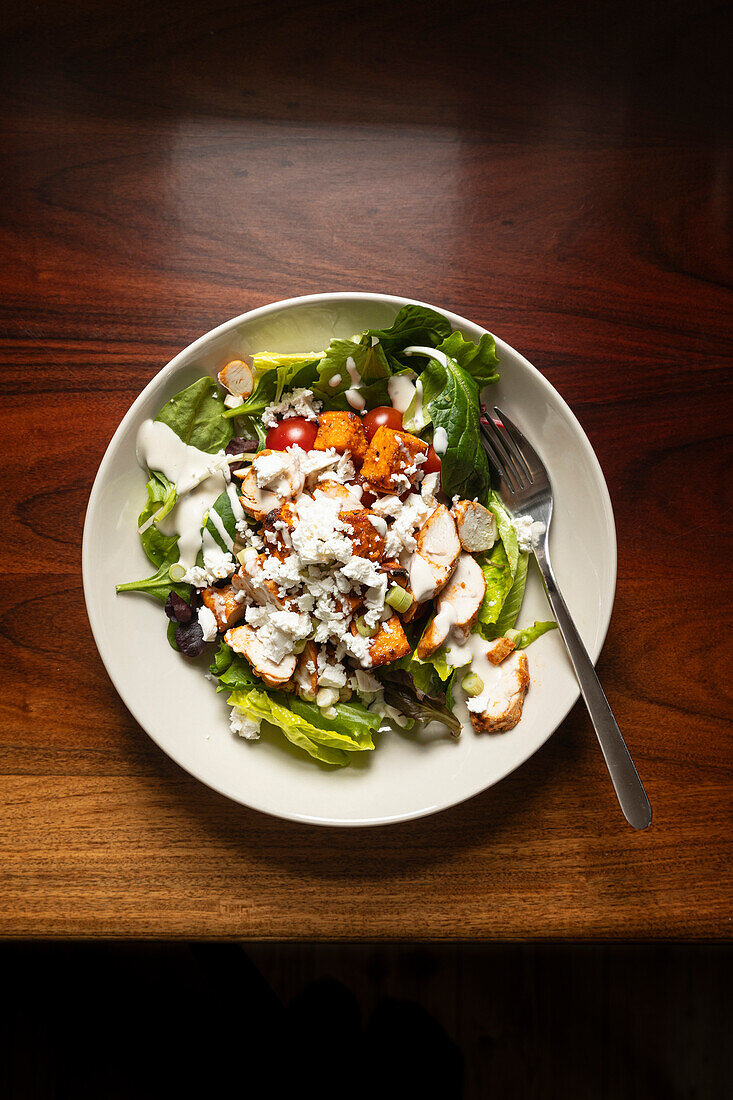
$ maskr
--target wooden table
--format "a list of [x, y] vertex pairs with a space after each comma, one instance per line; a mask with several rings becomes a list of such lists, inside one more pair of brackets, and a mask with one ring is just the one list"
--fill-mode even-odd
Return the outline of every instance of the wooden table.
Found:
[[[725, 661], [730, 622], [730, 503], [726, 501], [730, 312], [724, 244], [728, 209], [723, 8], [689, 1], [668, 10], [639, 3], [507, 5], [473, 14], [469, 3], [287, 5], [126, 5], [99, 0], [92, 4], [45, 3], [7, 15], [3, 33], [1, 231], [3, 549], [0, 933], [16, 936], [507, 939], [728, 938], [731, 931], [730, 739]], [[496, 788], [430, 820], [359, 832], [304, 828], [247, 811], [204, 788], [166, 759], [129, 716], [97, 657], [86, 617], [80, 575], [81, 526], [91, 483], [112, 432], [138, 391], [182, 346], [226, 318], [272, 300], [332, 288], [398, 292], [443, 305], [492, 328], [531, 359], [574, 407], [599, 457], [614, 503], [619, 539], [619, 579], [615, 612], [599, 669], [655, 808], [653, 828], [637, 835], [622, 820], [584, 709], [578, 706], [541, 752]]]

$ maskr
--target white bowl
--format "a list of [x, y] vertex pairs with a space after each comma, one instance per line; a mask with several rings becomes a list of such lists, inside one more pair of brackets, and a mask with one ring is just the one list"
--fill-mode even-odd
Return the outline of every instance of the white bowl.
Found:
[[[350, 767], [334, 770], [320, 766], [273, 734], [251, 744], [229, 733], [227, 699], [204, 677], [205, 665], [189, 661], [171, 649], [166, 640], [167, 621], [159, 604], [139, 594], [115, 595], [115, 584], [153, 572], [139, 544], [135, 521], [145, 498], [144, 477], [135, 459], [135, 438], [142, 419], [155, 416], [166, 399], [204, 373], [214, 376], [224, 363], [245, 353], [264, 350], [294, 352], [320, 349], [334, 337], [348, 337], [368, 327], [387, 327], [400, 307], [413, 300], [371, 293], [333, 293], [294, 298], [259, 308], [222, 324], [183, 350], [151, 380], [122, 420], [101, 463], [89, 500], [83, 538], [83, 580], [88, 614], [98, 649], [117, 691], [142, 728], [177, 763], [208, 786], [245, 805], [295, 821], [342, 826], [385, 824], [427, 815], [457, 803], [497, 783], [532, 755], [553, 733], [580, 695], [558, 631], [545, 635], [527, 650], [532, 680], [520, 724], [508, 733], [478, 736], [468, 727], [458, 741], [417, 732], [378, 735], [376, 751], [358, 756]], [[611, 616], [616, 578], [616, 538], [609, 494], [598, 461], [579, 423], [559, 394], [525, 358], [497, 337], [501, 379], [489, 394], [522, 428], [547, 464], [556, 497], [550, 545], [559, 584], [593, 660], [599, 655]], [[536, 570], [532, 565], [519, 625], [552, 617]], [[485, 329], [434, 306], [469, 338], [477, 341]]]

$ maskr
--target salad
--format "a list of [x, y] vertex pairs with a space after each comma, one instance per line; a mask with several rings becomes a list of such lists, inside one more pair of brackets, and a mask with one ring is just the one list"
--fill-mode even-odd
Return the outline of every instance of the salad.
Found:
[[530, 681], [526, 647], [555, 623], [538, 622], [516, 629], [524, 592], [530, 547], [525, 516], [513, 521], [494, 492], [479, 427], [481, 389], [499, 380], [495, 341], [488, 333], [470, 343], [438, 312], [410, 304], [401, 309], [391, 327], [331, 341], [327, 349], [305, 354], [257, 353], [223, 364], [216, 381], [205, 375], [177, 394], [139, 428], [136, 454], [147, 475], [147, 499], [137, 522], [141, 543], [156, 572], [143, 580], [117, 585], [117, 592], [142, 592], [164, 605], [169, 644], [188, 659], [209, 651], [209, 676], [228, 698], [231, 731], [254, 742], [265, 723], [322, 764], [344, 766], [358, 753], [374, 750], [376, 733], [436, 721], [456, 738], [469, 721], [477, 733], [507, 732], [519, 722]]

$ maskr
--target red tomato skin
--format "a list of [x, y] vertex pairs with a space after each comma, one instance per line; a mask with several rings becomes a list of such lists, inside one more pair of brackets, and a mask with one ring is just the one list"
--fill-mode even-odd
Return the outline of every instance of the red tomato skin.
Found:
[[426, 461], [420, 466], [424, 474], [441, 471], [441, 460], [432, 446], [430, 446], [427, 455]]
[[273, 450], [286, 450], [288, 446], [295, 445], [306, 451], [311, 450], [315, 441], [318, 430], [318, 424], [301, 416], [280, 420], [274, 427], [269, 429], [266, 438], [266, 447]]
[[363, 424], [367, 437], [371, 441], [379, 426], [385, 426], [395, 430], [403, 430], [403, 423], [402, 414], [396, 409], [390, 406], [379, 406], [367, 413], [363, 418]]

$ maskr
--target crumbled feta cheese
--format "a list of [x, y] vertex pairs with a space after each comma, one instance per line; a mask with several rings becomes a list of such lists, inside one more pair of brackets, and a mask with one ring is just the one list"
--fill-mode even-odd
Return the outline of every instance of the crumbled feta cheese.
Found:
[[347, 675], [346, 670], [342, 664], [326, 664], [320, 673], [318, 679], [318, 686], [339, 690], [346, 685], [347, 679]]
[[513, 522], [514, 529], [517, 535], [519, 550], [523, 552], [531, 552], [532, 548], [533, 540], [538, 538], [545, 532], [546, 527], [543, 521], [533, 521], [531, 516], [527, 515], [514, 517]]
[[297, 503], [298, 522], [292, 533], [293, 547], [303, 563], [308, 565], [323, 564], [336, 561], [347, 562], [353, 553], [351, 541], [345, 536], [346, 526], [339, 521], [340, 503], [319, 493], [316, 498], [300, 497]]
[[363, 585], [374, 586], [380, 584], [380, 579], [385, 577], [371, 560], [358, 556], [354, 556], [340, 569], [343, 575], [356, 582]]
[[321, 401], [314, 398], [313, 391], [306, 388], [297, 388], [282, 398], [280, 402], [271, 404], [266, 407], [262, 415], [262, 421], [265, 427], [269, 428], [274, 427], [279, 419], [286, 419], [296, 417], [303, 417], [309, 420], [316, 420], [323, 406]]
[[293, 457], [282, 451], [272, 451], [267, 454], [258, 455], [253, 461], [252, 466], [255, 472], [257, 485], [258, 488], [265, 488], [269, 487], [291, 472]]
[[231, 709], [229, 722], [231, 731], [236, 734], [248, 740], [256, 740], [260, 738], [259, 723], [250, 719], [239, 707], [235, 706]]
[[203, 605], [198, 609], [197, 616], [197, 620], [203, 632], [203, 641], [208, 642], [216, 639], [218, 632], [218, 628], [216, 619], [213, 613], [207, 606]]

